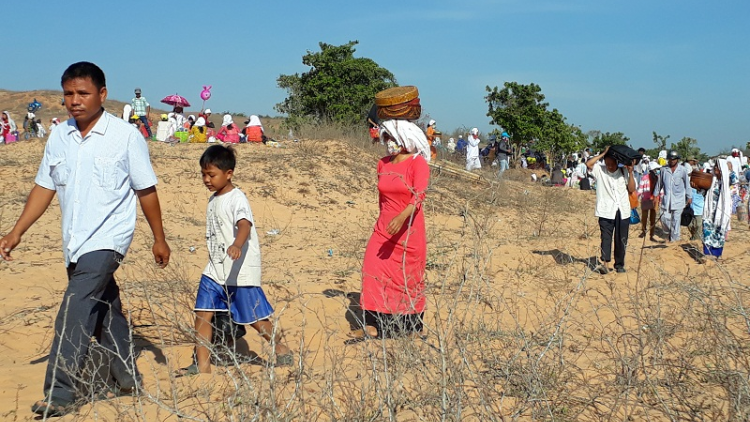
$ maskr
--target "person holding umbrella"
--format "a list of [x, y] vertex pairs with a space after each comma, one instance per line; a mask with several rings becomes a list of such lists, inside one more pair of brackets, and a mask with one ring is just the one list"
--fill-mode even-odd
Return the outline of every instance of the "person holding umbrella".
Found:
[[190, 105], [187, 99], [177, 94], [172, 95], [165, 96], [161, 101], [162, 103], [173, 106], [173, 110], [171, 118], [175, 119], [179, 127], [184, 127], [185, 121], [186, 121], [183, 112], [184, 107], [189, 107]]

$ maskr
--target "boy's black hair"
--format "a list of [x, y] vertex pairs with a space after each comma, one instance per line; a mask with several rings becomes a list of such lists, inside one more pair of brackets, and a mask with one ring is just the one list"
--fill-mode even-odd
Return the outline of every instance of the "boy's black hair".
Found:
[[207, 148], [202, 155], [200, 159], [200, 165], [202, 169], [206, 169], [210, 165], [212, 165], [223, 171], [234, 170], [236, 163], [236, 154], [234, 149], [230, 146], [214, 145]]
[[99, 91], [106, 86], [106, 81], [104, 73], [97, 65], [89, 62], [78, 62], [69, 66], [64, 72], [61, 78], [61, 85], [70, 80], [75, 79], [82, 79], [89, 78]]

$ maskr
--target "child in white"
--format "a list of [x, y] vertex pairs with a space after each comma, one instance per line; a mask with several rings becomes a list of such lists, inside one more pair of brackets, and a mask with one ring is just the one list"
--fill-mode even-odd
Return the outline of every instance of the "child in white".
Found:
[[[268, 341], [272, 340], [274, 328], [270, 320], [273, 310], [261, 287], [261, 252], [250, 205], [244, 193], [232, 185], [231, 180], [236, 162], [235, 152], [232, 148], [216, 145], [207, 148], [200, 160], [203, 182], [210, 191], [214, 192], [209, 201], [207, 209], [206, 237], [209, 256], [209, 262], [202, 274], [195, 305], [195, 329], [197, 334], [196, 363], [182, 370], [182, 375], [211, 372], [209, 346], [214, 330], [211, 322], [215, 312], [229, 312], [233, 322], [242, 325], [250, 325]], [[290, 351], [281, 341], [281, 333], [277, 332], [274, 340], [277, 365], [289, 365], [294, 361]]]

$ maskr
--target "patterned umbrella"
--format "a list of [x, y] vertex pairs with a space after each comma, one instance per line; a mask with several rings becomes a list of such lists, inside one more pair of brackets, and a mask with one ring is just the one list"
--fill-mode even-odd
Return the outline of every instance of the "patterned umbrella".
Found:
[[174, 106], [189, 107], [190, 103], [183, 97], [179, 95], [175, 94], [174, 95], [170, 95], [162, 99], [161, 102], [170, 105]]

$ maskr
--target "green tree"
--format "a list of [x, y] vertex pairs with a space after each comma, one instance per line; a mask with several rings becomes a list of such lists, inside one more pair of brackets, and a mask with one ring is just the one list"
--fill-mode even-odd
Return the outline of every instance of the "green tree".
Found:
[[568, 154], [575, 151], [582, 150], [586, 145], [587, 137], [578, 126], [568, 124], [565, 119], [556, 108], [551, 111], [546, 111], [544, 115], [544, 121], [540, 132], [540, 136], [535, 145], [540, 150], [544, 151], [555, 160], [560, 159], [562, 154]]
[[590, 134], [594, 135], [590, 142], [592, 149], [595, 153], [603, 151], [607, 146], [616, 145], [628, 145], [630, 139], [621, 132], [617, 132], [613, 133], [606, 132], [592, 131]]
[[331, 122], [345, 124], [351, 124], [363, 121], [373, 102], [374, 96], [377, 92], [397, 85], [394, 75], [369, 58], [354, 57], [356, 41], [351, 41], [346, 44], [337, 46], [319, 42], [320, 52], [307, 51], [301, 62], [312, 69], [302, 74], [282, 75], [276, 81], [280, 88], [287, 90], [287, 98], [275, 106], [276, 110], [288, 116], [288, 124], [293, 127], [306, 120], [317, 122]]
[[509, 133], [512, 145], [516, 146], [516, 151], [520, 151], [520, 146], [540, 138], [547, 119], [547, 109], [548, 103], [544, 102], [545, 97], [541, 92], [540, 86], [535, 84], [524, 85], [516, 82], [505, 82], [502, 89], [486, 87], [488, 94], [485, 98], [489, 108], [487, 116], [491, 118], [490, 124], [498, 125], [502, 127]]
[[684, 137], [677, 143], [672, 143], [670, 149], [675, 150], [679, 153], [683, 160], [686, 160], [691, 157], [695, 157], [697, 159], [702, 162], [707, 160], [707, 155], [702, 153], [700, 149], [697, 145], [697, 140], [693, 138], [688, 137]]

